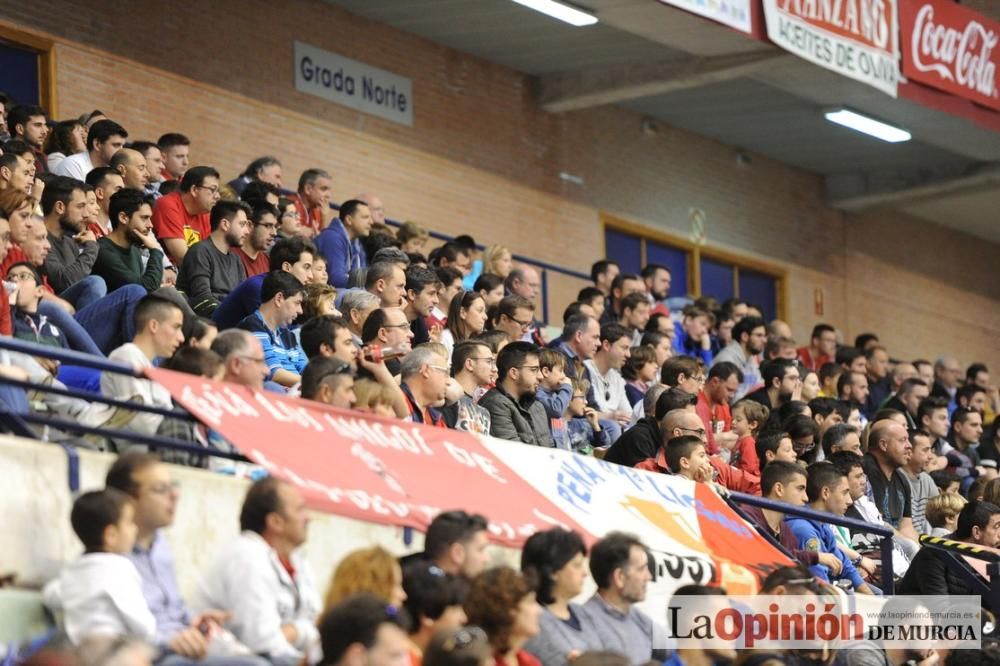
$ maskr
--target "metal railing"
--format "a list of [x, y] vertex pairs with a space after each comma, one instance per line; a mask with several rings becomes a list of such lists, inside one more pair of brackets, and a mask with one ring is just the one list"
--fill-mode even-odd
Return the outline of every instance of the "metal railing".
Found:
[[[200, 456], [248, 461], [243, 455], [194, 444], [190, 441], [118, 428], [85, 425], [77, 421], [41, 413], [18, 413], [0, 399], [0, 426], [17, 436], [49, 441], [52, 429], [69, 436], [80, 435], [93, 435], [109, 440], [144, 445], [156, 450], [163, 449]], [[6, 337], [0, 337], [0, 349], [31, 356], [47, 358], [65, 364], [138, 378], [144, 378], [141, 372], [130, 366], [114, 362], [106, 358]], [[92, 392], [0, 377], [0, 383], [37, 394], [48, 394], [140, 412], [192, 423], [198, 423], [189, 413], [181, 409], [169, 409], [108, 397]], [[77, 443], [72, 441], [57, 441], [67, 454], [69, 469], [67, 483], [72, 492], [79, 490], [79, 461], [76, 449]], [[43, 426], [37, 433], [31, 425]]]
[[890, 595], [894, 593], [894, 582], [892, 556], [894, 531], [890, 528], [871, 524], [859, 520], [818, 511], [804, 506], [795, 506], [782, 502], [731, 491], [727, 498], [729, 506], [751, 524], [766, 538], [794, 560], [794, 554], [789, 553], [766, 531], [740, 509], [736, 504], [744, 504], [821, 522], [845, 527], [858, 531], [883, 537], [879, 544], [882, 567], [881, 583], [883, 594]]

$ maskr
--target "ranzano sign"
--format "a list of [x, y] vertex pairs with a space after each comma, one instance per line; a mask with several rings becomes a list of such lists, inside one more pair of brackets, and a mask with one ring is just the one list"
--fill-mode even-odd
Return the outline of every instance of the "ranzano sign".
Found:
[[412, 80], [404, 77], [331, 52], [296, 41], [294, 45], [295, 77], [295, 87], [298, 91], [314, 95], [341, 105], [411, 127], [413, 122]]

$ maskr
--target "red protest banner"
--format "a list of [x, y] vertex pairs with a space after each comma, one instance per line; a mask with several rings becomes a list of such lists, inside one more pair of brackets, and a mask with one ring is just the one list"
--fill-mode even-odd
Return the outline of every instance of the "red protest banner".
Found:
[[1000, 95], [998, 91], [997, 70], [1000, 58], [995, 48], [1000, 40], [1000, 24], [959, 5], [941, 0], [900, 0], [900, 25], [903, 56], [903, 74], [910, 80], [937, 88], [996, 110], [1000, 110]]
[[516, 548], [534, 532], [558, 525], [585, 533], [583, 528], [490, 452], [473, 435], [326, 407], [320, 404], [158, 369], [146, 370], [150, 378], [170, 391], [175, 401], [271, 473], [297, 484], [313, 508], [370, 522], [425, 529], [439, 511], [460, 508], [488, 516], [493, 540]]

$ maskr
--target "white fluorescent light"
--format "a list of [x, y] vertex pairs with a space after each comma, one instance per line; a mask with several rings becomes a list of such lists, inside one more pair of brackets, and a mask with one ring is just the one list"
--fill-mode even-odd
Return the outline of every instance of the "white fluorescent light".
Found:
[[577, 27], [591, 25], [598, 22], [598, 18], [588, 13], [554, 0], [513, 0], [514, 2], [549, 16]]
[[844, 108], [827, 111], [824, 117], [829, 121], [890, 143], [906, 142], [912, 138], [910, 132], [875, 119]]

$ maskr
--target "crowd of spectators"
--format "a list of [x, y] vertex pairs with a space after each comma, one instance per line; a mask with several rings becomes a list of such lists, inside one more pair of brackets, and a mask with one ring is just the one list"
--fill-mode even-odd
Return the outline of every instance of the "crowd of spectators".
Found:
[[[513, 262], [510, 250], [462, 236], [432, 248], [428, 229], [410, 221], [394, 229], [377, 194], [363, 193], [332, 207], [333, 178], [320, 167], [305, 170], [292, 191], [284, 187], [281, 161], [263, 156], [227, 184], [181, 133], [143, 141], [97, 110], [78, 120], [52, 122], [38, 106], [8, 108], [0, 175], [0, 334], [121, 362], [135, 369], [158, 366], [357, 411], [569, 452], [766, 498], [892, 528], [897, 589], [926, 594], [964, 594], [970, 589], [937, 551], [921, 548], [919, 535], [939, 535], [990, 548], [1000, 547], [999, 394], [982, 362], [963, 369], [949, 354], [934, 360], [896, 358], [873, 333], [845, 342], [835, 327], [819, 322], [799, 346], [788, 324], [735, 297], [721, 303], [707, 295], [672, 309], [670, 269], [654, 263], [631, 275], [609, 260], [598, 261], [551, 340], [535, 309], [542, 278], [533, 266]], [[535, 534], [524, 547], [521, 570], [485, 567], [486, 520], [459, 512], [443, 513], [430, 528], [425, 555], [401, 566], [385, 552], [370, 550], [339, 566], [325, 601], [298, 549], [308, 539], [305, 506], [295, 487], [269, 477], [252, 484], [240, 517], [241, 537], [219, 554], [191, 602], [179, 598], [169, 549], [158, 531], [171, 525], [177, 494], [161, 457], [129, 451], [112, 467], [105, 490], [79, 496], [71, 521], [86, 550], [47, 591], [47, 601], [64, 611], [67, 636], [76, 644], [106, 633], [137, 638], [154, 647], [156, 663], [177, 666], [190, 662], [367, 663], [454, 663], [560, 664], [591, 651], [615, 652], [634, 664], [667, 657], [653, 633], [656, 623], [637, 609], [649, 580], [649, 552], [637, 538], [613, 532], [589, 550], [589, 568], [599, 591], [582, 606], [570, 602], [582, 591], [588, 553], [580, 535], [557, 530]], [[879, 595], [882, 572], [874, 536], [767, 509], [748, 510], [748, 516], [800, 561], [803, 577]], [[12, 414], [41, 410], [71, 415], [82, 423], [168, 436], [213, 451], [233, 451], [215, 432], [156, 413], [53, 395], [43, 399], [4, 383], [0, 396]], [[45, 357], [3, 353], [0, 375], [170, 410], [170, 393], [146, 379], [63, 366]], [[208, 467], [211, 456], [187, 455], [170, 461]], [[120, 453], [128, 443], [97, 438], [93, 444]], [[478, 648], [481, 661], [448, 661]]]

